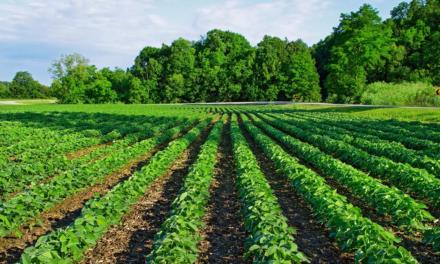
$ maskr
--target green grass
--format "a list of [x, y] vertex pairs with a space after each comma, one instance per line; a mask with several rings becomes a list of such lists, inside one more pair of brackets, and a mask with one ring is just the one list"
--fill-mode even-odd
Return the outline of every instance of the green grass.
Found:
[[424, 83], [412, 83], [406, 82], [397, 84], [380, 82], [376, 82], [368, 85], [361, 97], [361, 104], [378, 105], [407, 106], [429, 106], [440, 107], [440, 96], [435, 95], [435, 89], [432, 85]]
[[[234, 106], [235, 108], [270, 109], [288, 109], [301, 111], [320, 112], [329, 112], [344, 113], [355, 116], [376, 118], [381, 119], [393, 119], [405, 121], [440, 122], [440, 108], [422, 108], [388, 107], [365, 107], [337, 105], [330, 105], [296, 104], [294, 105], [286, 105], [276, 106], [272, 105], [262, 106]], [[117, 104], [83, 105], [40, 104], [33, 104], [29, 105], [0, 105], [0, 113], [13, 112], [43, 112], [54, 111], [65, 112], [108, 113], [138, 115], [143, 115], [158, 111], [162, 115], [172, 115], [184, 111], [196, 115], [200, 115], [197, 109], [204, 108], [210, 108], [210, 105], [199, 106], [179, 105], [167, 105], [151, 104], [147, 105], [135, 104], [131, 105]], [[217, 106], [221, 108], [226, 106]]]
[[367, 107], [355, 106], [333, 105], [311, 105], [304, 104], [300, 105], [287, 105], [282, 107], [303, 111], [316, 112], [325, 112], [346, 113], [353, 116], [382, 119], [392, 119], [404, 121], [436, 122], [440, 122], [440, 108], [427, 108], [419, 107], [421, 108], [411, 107]]

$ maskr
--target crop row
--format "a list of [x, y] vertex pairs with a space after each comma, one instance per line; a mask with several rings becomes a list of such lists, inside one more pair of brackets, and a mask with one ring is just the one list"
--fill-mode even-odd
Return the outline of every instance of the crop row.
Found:
[[366, 151], [372, 154], [387, 157], [397, 162], [406, 163], [418, 168], [424, 169], [436, 176], [440, 178], [440, 161], [434, 159], [429, 157], [420, 155], [417, 151], [405, 148], [404, 146], [396, 142], [383, 140], [377, 137], [364, 134], [329, 125], [324, 122], [314, 122], [318, 120], [311, 118], [303, 118], [303, 116], [295, 115], [296, 120], [303, 119], [305, 124], [313, 122], [313, 129], [316, 133], [321, 134], [327, 131], [332, 132], [329, 135], [335, 139], [340, 140]]
[[440, 127], [436, 124], [432, 123], [422, 123], [418, 121], [412, 121], [408, 122], [408, 121], [404, 122], [395, 120], [387, 120], [385, 121], [380, 121], [382, 122], [386, 122], [392, 125], [403, 127], [409, 130], [414, 130], [416, 129], [433, 135], [436, 136], [435, 142], [436, 141], [438, 141], [440, 136], [440, 132], [439, 131]]
[[[439, 145], [431, 141], [425, 140], [404, 135], [381, 131], [381, 127], [378, 125], [371, 128], [366, 127], [352, 124], [347, 122], [342, 122], [342, 120], [336, 120], [326, 116], [320, 115], [315, 115], [320, 118], [329, 124], [339, 127], [342, 127], [352, 131], [354, 131], [365, 134], [378, 136], [383, 139], [399, 142], [409, 148], [417, 150], [423, 150], [423, 154], [427, 155], [433, 158], [439, 158]], [[307, 117], [312, 115], [304, 113]]]
[[[158, 125], [150, 124], [146, 124], [142, 131], [127, 135], [125, 138], [114, 141], [113, 145], [98, 148], [82, 157], [70, 160], [64, 155], [59, 155], [54, 158], [28, 164], [12, 166], [8, 167], [0, 177], [0, 197], [3, 197], [8, 194], [22, 190], [24, 187], [28, 187], [33, 184], [37, 184], [42, 180], [55, 175], [64, 173], [70, 170], [76, 170], [88, 165], [88, 163], [126, 147], [138, 141], [155, 135], [171, 127], [172, 123], [163, 122]], [[183, 123], [181, 121], [176, 123]]]
[[[414, 196], [425, 200], [434, 206], [440, 205], [440, 179], [438, 179], [424, 170], [414, 168], [407, 164], [397, 163], [383, 157], [375, 156], [341, 141], [333, 139], [325, 135], [312, 134], [307, 131], [310, 127], [290, 119], [283, 118], [283, 119], [264, 116], [263, 119], [269, 123], [287, 132], [292, 135], [317, 147], [323, 151], [336, 157], [345, 162], [363, 170], [370, 172], [377, 177], [393, 184], [402, 190], [409, 193]], [[281, 120], [277, 122], [274, 120]]]
[[[67, 129], [70, 133], [66, 133], [66, 129], [56, 131], [45, 129], [33, 129], [36, 131], [45, 130], [49, 136], [44, 135], [43, 137], [32, 137], [26, 140], [19, 138], [16, 143], [0, 150], [2, 152], [6, 155], [10, 156], [14, 155], [14, 159], [20, 161], [20, 164], [26, 163], [30, 163], [34, 161], [43, 161], [50, 157], [57, 156], [64, 153], [100, 143], [105, 143], [122, 137], [129, 134], [144, 130], [143, 125], [160, 123], [165, 121], [171, 121], [164, 118], [150, 118], [150, 122], [145, 122], [141, 125], [136, 123], [120, 123], [116, 122], [112, 124], [107, 124], [108, 130], [111, 130], [107, 134], [103, 135], [97, 130], [86, 129], [80, 132], [71, 131]], [[17, 127], [19, 131], [22, 127]]]
[[84, 188], [104, 179], [106, 175], [124, 166], [128, 162], [137, 158], [150, 151], [157, 146], [168, 141], [177, 134], [189, 124], [183, 124], [183, 125], [164, 131], [161, 135], [141, 141], [129, 147], [125, 148], [113, 153], [105, 158], [94, 163], [76, 170], [67, 171], [57, 176], [47, 183], [38, 186], [20, 194], [3, 203], [0, 215], [0, 236], [2, 237], [14, 231], [28, 219], [37, 217], [40, 212], [49, 208], [56, 203], [75, 193]]
[[[323, 153], [317, 148], [288, 135], [263, 122], [254, 116], [252, 116], [255, 124], [261, 129], [284, 144], [294, 155], [300, 158], [329, 177], [334, 179], [342, 185], [355, 196], [362, 200], [377, 211], [380, 215], [390, 215], [395, 223], [403, 227], [422, 229], [425, 227], [424, 222], [435, 219], [426, 209], [426, 205], [420, 203], [416, 201], [396, 188], [389, 187], [383, 184], [378, 180], [327, 154]], [[279, 123], [277, 120], [273, 123]]]
[[199, 231], [203, 224], [203, 218], [210, 195], [210, 187], [213, 179], [214, 169], [216, 162], [218, 147], [223, 124], [226, 119], [226, 115], [223, 120], [219, 121], [215, 124], [206, 141], [201, 148], [196, 161], [191, 167], [189, 172], [185, 178], [183, 186], [180, 190], [179, 194], [172, 204], [170, 215], [163, 223], [160, 230], [156, 235], [154, 240], [153, 249], [147, 257], [147, 263], [195, 263], [198, 255], [198, 244], [201, 239]]
[[387, 120], [386, 121], [382, 120], [367, 119], [363, 118], [349, 117], [347, 115], [337, 114], [338, 115], [332, 115], [333, 119], [336, 116], [336, 118], [340, 117], [342, 119], [346, 122], [349, 122], [354, 124], [368, 127], [373, 128], [380, 127], [382, 131], [398, 134], [405, 135], [403, 136], [418, 138], [424, 140], [428, 140], [432, 141], [436, 143], [440, 143], [440, 132], [424, 128], [420, 126], [416, 126], [406, 123], [398, 123]]
[[285, 175], [290, 181], [292, 186], [311, 206], [315, 214], [331, 231], [331, 236], [335, 238], [342, 250], [355, 251], [355, 261], [365, 263], [418, 263], [409, 252], [403, 248], [395, 245], [400, 240], [392, 234], [384, 230], [381, 226], [362, 216], [360, 209], [347, 202], [346, 197], [339, 194], [326, 183], [324, 179], [308, 168], [300, 164], [297, 159], [291, 156], [287, 153], [260, 130], [249, 122], [245, 120], [244, 125], [264, 154], [272, 159], [277, 169]]
[[21, 263], [69, 263], [77, 261], [81, 259], [85, 250], [96, 243], [111, 225], [118, 224], [123, 216], [130, 208], [145, 192], [154, 180], [163, 175], [172, 164], [183, 152], [201, 133], [209, 124], [210, 120], [205, 120], [195, 127], [182, 137], [171, 142], [164, 150], [160, 151], [153, 156], [148, 164], [139, 171], [135, 172], [129, 179], [117, 185], [109, 192], [105, 196], [88, 201], [82, 210], [80, 216], [71, 225], [64, 229], [59, 229], [49, 234], [39, 238], [34, 246], [26, 249], [21, 258]]
[[434, 251], [440, 253], [440, 227], [436, 227], [431, 229], [430, 229], [425, 232], [424, 241], [424, 242], [432, 245]]
[[244, 256], [252, 259], [253, 263], [289, 263], [293, 262], [298, 263], [308, 260], [298, 249], [293, 237], [295, 230], [288, 226], [287, 219], [283, 216], [281, 208], [271, 188], [264, 175], [261, 171], [257, 161], [240, 130], [237, 121], [237, 116], [233, 114], [231, 126], [231, 132], [235, 164], [237, 175], [237, 187], [246, 230], [249, 234], [246, 240], [245, 246], [247, 251]]

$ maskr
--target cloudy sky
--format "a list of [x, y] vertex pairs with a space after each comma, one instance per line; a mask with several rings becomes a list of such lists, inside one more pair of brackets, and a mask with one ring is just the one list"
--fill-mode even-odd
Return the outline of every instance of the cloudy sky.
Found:
[[212, 28], [226, 29], [243, 34], [252, 44], [256, 44], [265, 34], [288, 38], [292, 40], [300, 38], [309, 44], [315, 43], [330, 33], [333, 27], [337, 25], [340, 14], [356, 10], [364, 3], [369, 3], [379, 10], [382, 17], [388, 17], [391, 9], [402, 0], [372, 0], [368, 1], [354, 0], [231, 0], [224, 1], [204, 0], [92, 0], [0, 0], [0, 80], [11, 80], [16, 71], [27, 70], [37, 79], [46, 84], [50, 84], [50, 76], [47, 70], [53, 60], [58, 58], [62, 54], [77, 52], [89, 58], [91, 63], [101, 67], [105, 66], [126, 68], [132, 64], [135, 57], [143, 46], [159, 46], [163, 43], [169, 43], [180, 36], [195, 41]]

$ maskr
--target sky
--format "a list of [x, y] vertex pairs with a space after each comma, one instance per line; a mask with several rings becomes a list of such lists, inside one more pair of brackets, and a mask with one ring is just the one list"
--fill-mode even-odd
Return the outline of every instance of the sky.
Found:
[[299, 38], [311, 45], [328, 35], [338, 23], [340, 14], [355, 11], [364, 3], [369, 3], [378, 10], [383, 18], [387, 18], [392, 8], [403, 0], [372, 0], [368, 1], [354, 0], [230, 0], [223, 1], [203, 0], [92, 0], [0, 0], [0, 80], [10, 81], [17, 71], [29, 71], [38, 81], [50, 85], [51, 79], [48, 69], [53, 61], [62, 55], [77, 52], [89, 59], [91, 63], [99, 67], [124, 68], [130, 67], [140, 50], [146, 46], [159, 46], [163, 43], [168, 44], [180, 37], [192, 40], [197, 40], [211, 29], [218, 28], [243, 34], [255, 46], [265, 34], [295, 40]]

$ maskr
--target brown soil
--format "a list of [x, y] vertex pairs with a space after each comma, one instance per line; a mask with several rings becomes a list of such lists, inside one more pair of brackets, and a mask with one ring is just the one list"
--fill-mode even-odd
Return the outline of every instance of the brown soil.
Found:
[[295, 228], [298, 232], [294, 235], [295, 242], [298, 246], [299, 250], [308, 256], [312, 263], [354, 263], [354, 255], [351, 253], [346, 253], [341, 251], [335, 241], [330, 238], [328, 229], [316, 220], [308, 203], [301, 198], [294, 190], [285, 176], [278, 174], [273, 162], [267, 158], [254, 142], [252, 138], [242, 126], [244, 134], [248, 141], [251, 148], [256, 156], [261, 169], [266, 176], [274, 192], [277, 197], [283, 211], [283, 214], [287, 217], [289, 225]]
[[64, 227], [73, 222], [75, 218], [79, 215], [85, 202], [96, 195], [102, 195], [109, 191], [118, 183], [130, 177], [135, 171], [139, 169], [147, 162], [149, 158], [167, 144], [163, 144], [137, 159], [130, 162], [122, 168], [107, 176], [104, 180], [78, 192], [74, 195], [67, 198], [47, 211], [41, 213], [37, 220], [33, 220], [21, 228], [23, 235], [19, 238], [11, 236], [11, 237], [0, 238], [0, 263], [9, 263], [17, 261], [25, 248], [32, 245], [40, 236], [44, 235], [57, 228]]
[[221, 142], [219, 147], [218, 162], [215, 169], [214, 181], [211, 187], [211, 195], [209, 203], [208, 201], [207, 213], [204, 220], [206, 226], [201, 232], [202, 240], [199, 246], [200, 253], [197, 263], [246, 263], [243, 258], [244, 250], [244, 241], [246, 236], [240, 211], [240, 206], [237, 192], [235, 186], [235, 174], [230, 136], [230, 128], [228, 123], [223, 129]]
[[[36, 185], [41, 185], [45, 184], [49, 182], [54, 178], [60, 175], [58, 174], [53, 174], [43, 179], [37, 183], [32, 184], [27, 186], [24, 188], [14, 191], [15, 192], [5, 194], [4, 197], [0, 197], [1, 198], [5, 201], [12, 199], [13, 197], [26, 190], [27, 189], [31, 188]], [[85, 149], [79, 150], [79, 151], [66, 154], [66, 157], [70, 160], [72, 160], [86, 155], [99, 148], [113, 144], [113, 142], [108, 142], [108, 143], [92, 146]], [[100, 156], [86, 162], [85, 165], [91, 164], [110, 155], [111, 154], [105, 154]]]
[[[434, 252], [431, 247], [421, 242], [422, 238], [422, 234], [416, 232], [412, 233], [405, 231], [399, 230], [397, 226], [392, 223], [392, 218], [388, 215], [379, 215], [376, 210], [361, 199], [356, 197], [344, 186], [340, 184], [335, 180], [326, 176], [324, 178], [328, 184], [340, 194], [346, 196], [348, 201], [354, 205], [360, 208], [364, 216], [379, 224], [387, 230], [402, 239], [400, 245], [410, 251], [413, 256], [421, 263], [440, 263], [440, 254]], [[318, 169], [307, 163], [307, 162], [300, 159], [303, 164], [313, 170], [320, 175], [326, 175]], [[289, 152], [282, 143], [273, 138], [272, 139], [276, 142], [287, 152]], [[437, 211], [434, 215], [435, 217], [438, 213]]]
[[66, 154], [67, 159], [72, 160], [86, 155], [99, 148], [106, 146], [112, 145], [114, 143], [111, 141], [109, 142], [95, 145], [82, 149], [72, 152]]
[[94, 248], [87, 251], [81, 263], [145, 263], [146, 256], [151, 251], [155, 235], [160, 229], [161, 225], [167, 217], [171, 208], [172, 201], [177, 197], [184, 178], [188, 173], [190, 164], [194, 163], [201, 145], [205, 140], [210, 129], [207, 129], [178, 159], [166, 174], [157, 179], [144, 195], [130, 210], [122, 219], [121, 224], [110, 228], [104, 235]]

